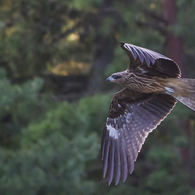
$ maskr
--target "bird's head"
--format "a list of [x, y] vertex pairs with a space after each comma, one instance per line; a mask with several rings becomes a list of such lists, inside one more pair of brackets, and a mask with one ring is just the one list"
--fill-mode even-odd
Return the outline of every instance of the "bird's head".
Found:
[[111, 75], [111, 76], [107, 78], [107, 82], [108, 82], [123, 83], [124, 81], [124, 72], [118, 72]]

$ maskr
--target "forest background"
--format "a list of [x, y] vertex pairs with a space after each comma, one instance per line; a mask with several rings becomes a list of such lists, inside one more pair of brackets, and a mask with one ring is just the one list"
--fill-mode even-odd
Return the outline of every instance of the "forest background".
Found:
[[120, 182], [118, 186], [108, 186], [106, 179], [102, 179], [102, 164], [100, 156], [100, 149], [101, 135], [113, 94], [121, 88], [116, 85], [106, 83], [105, 78], [115, 72], [127, 69], [129, 65], [129, 58], [117, 43], [125, 42], [148, 48], [168, 56], [176, 61], [182, 70], [182, 76], [195, 78], [195, 1], [191, 0], [87, 0], [83, 1], [79, 0], [0, 0], [0, 7], [0, 195], [51, 195], [78, 194], [93, 195], [98, 194], [107, 195], [122, 194], [149, 195], [160, 194], [182, 195], [184, 194], [195, 195], [195, 113], [179, 103], [168, 117], [147, 139], [138, 157], [133, 174], [129, 176], [125, 183]]

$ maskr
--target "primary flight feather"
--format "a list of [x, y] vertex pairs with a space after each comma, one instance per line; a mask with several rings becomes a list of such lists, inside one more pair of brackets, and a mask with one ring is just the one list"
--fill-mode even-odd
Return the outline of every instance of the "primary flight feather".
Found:
[[119, 182], [120, 178], [125, 181], [129, 173], [131, 174], [134, 169], [134, 163], [148, 134], [159, 125], [164, 118], [169, 114], [177, 102], [177, 99], [179, 101], [191, 109], [195, 111], [195, 79], [191, 79], [181, 78], [181, 72], [176, 62], [166, 56], [150, 50], [130, 44], [122, 43], [120, 45], [130, 58], [130, 66], [126, 71], [115, 73], [108, 77], [106, 81], [122, 84], [125, 88], [114, 95], [109, 110], [109, 114], [107, 118], [102, 137], [101, 150], [103, 165], [103, 177], [108, 176], [108, 184], [110, 185], [114, 177], [116, 186]]

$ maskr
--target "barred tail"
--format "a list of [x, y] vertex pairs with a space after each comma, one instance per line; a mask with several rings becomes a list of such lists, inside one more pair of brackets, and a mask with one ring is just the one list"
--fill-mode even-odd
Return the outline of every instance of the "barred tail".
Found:
[[188, 84], [189, 88], [186, 93], [178, 95], [174, 95], [173, 93], [173, 95], [175, 98], [186, 106], [193, 110], [194, 112], [195, 110], [195, 79], [191, 79], [181, 78], [179, 80], [184, 82]]

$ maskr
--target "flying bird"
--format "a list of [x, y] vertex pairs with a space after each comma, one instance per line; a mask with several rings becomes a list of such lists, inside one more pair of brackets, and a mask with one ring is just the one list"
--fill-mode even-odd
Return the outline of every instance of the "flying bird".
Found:
[[108, 184], [110, 185], [114, 177], [116, 186], [121, 178], [123, 182], [127, 179], [128, 173], [132, 173], [134, 169], [134, 162], [135, 162], [148, 134], [160, 124], [172, 110], [177, 102], [179, 101], [194, 111], [195, 111], [195, 79], [180, 78], [181, 76], [181, 72], [179, 66], [171, 59], [163, 55], [148, 49], [125, 43], [121, 43], [120, 45], [130, 58], [130, 67], [124, 71], [115, 73], [106, 79], [109, 82], [114, 82], [123, 85], [125, 88], [115, 94], [110, 105], [109, 112], [103, 132], [101, 147], [101, 151], [103, 163], [103, 175], [104, 179], [107, 173], [108, 177]]

